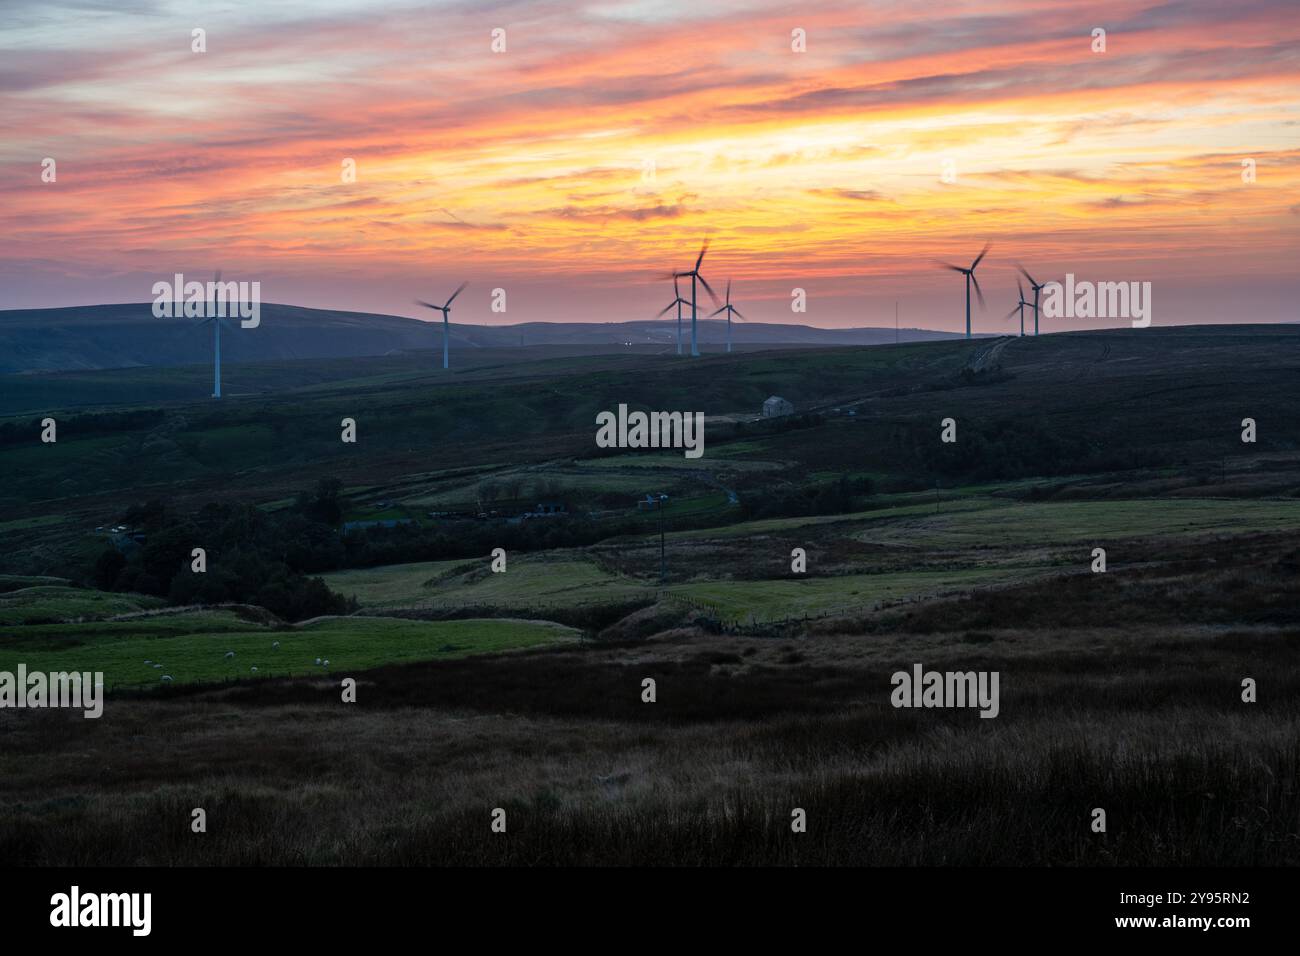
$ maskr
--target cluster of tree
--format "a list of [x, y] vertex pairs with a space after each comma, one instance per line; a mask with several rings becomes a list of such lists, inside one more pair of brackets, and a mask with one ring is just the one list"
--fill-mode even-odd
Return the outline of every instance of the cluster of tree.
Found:
[[[165, 596], [173, 604], [237, 602], [260, 605], [289, 621], [326, 614], [345, 613], [354, 608], [347, 599], [330, 591], [321, 579], [309, 574], [341, 567], [347, 552], [334, 527], [344, 509], [337, 480], [324, 479], [311, 494], [300, 495], [295, 508], [274, 514], [247, 504], [209, 503], [194, 515], [182, 515], [162, 501], [152, 501], [129, 508], [120, 521], [144, 537], [139, 546], [109, 547], [99, 556], [95, 568], [95, 584], [101, 588]], [[205, 569], [201, 574], [193, 571], [193, 549], [203, 548]]]
[[541, 478], [528, 482], [518, 475], [509, 475], [499, 480], [491, 478], [482, 482], [476, 488], [476, 504], [482, 508], [490, 509], [497, 505], [514, 505], [526, 500], [530, 505], [544, 501], [556, 501], [569, 504], [569, 490], [556, 478]]
[[794, 414], [765, 419], [749, 423], [737, 422], [732, 429], [734, 436], [740, 436], [750, 434], [774, 434], [793, 430], [818, 427], [826, 421], [821, 413], [809, 412], [811, 413]]
[[764, 495], [746, 495], [741, 502], [741, 509], [744, 519], [783, 517], [845, 513], [860, 509], [876, 490], [874, 482], [867, 476], [841, 475], [837, 480], [813, 483]]
[[346, 554], [341, 566], [365, 567], [397, 563], [482, 557], [499, 547], [511, 552], [583, 547], [613, 536], [645, 532], [646, 527], [632, 518], [620, 521], [594, 521], [578, 515], [561, 519], [544, 518], [513, 524], [494, 522], [460, 521], [433, 527], [402, 525], [392, 528], [375, 527], [353, 531], [343, 538]]
[[[133, 411], [86, 413], [58, 418], [60, 436], [104, 434], [155, 426], [162, 423], [166, 413], [160, 409], [143, 409]], [[0, 445], [16, 444], [38, 440], [42, 430], [40, 417], [27, 422], [0, 422]]]
[[1083, 435], [1060, 428], [1049, 427], [1044, 421], [1025, 418], [1014, 421], [1007, 419], [988, 423], [961, 421], [956, 442], [945, 443], [938, 440], [937, 434], [912, 432], [910, 450], [917, 467], [931, 474], [971, 481], [995, 480], [1054, 475], [1095, 470], [1100, 460], [1098, 452]]

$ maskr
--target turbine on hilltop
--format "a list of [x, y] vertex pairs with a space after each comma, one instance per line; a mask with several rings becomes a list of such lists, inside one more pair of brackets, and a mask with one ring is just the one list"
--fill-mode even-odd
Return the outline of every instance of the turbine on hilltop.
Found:
[[744, 315], [730, 303], [731, 280], [729, 278], [726, 289], [726, 304], [713, 313], [711, 317], [726, 312], [727, 319], [726, 350], [729, 354], [732, 350], [731, 323], [733, 313], [739, 321], [744, 321]]
[[1030, 283], [1034, 296], [1032, 307], [1034, 312], [1034, 334], [1036, 337], [1039, 333], [1039, 309], [1040, 293], [1043, 288], [1045, 288], [1045, 284], [1039, 283], [1032, 277], [1022, 265], [1018, 264], [1018, 269]]
[[959, 266], [944, 262], [938, 263], [943, 267], [963, 274], [966, 278], [966, 338], [971, 339], [971, 313], [970, 292], [973, 283], [981, 308], [985, 307], [984, 297], [974, 274], [977, 266], [987, 253], [991, 245], [987, 242], [985, 246], [968, 268]]
[[695, 264], [692, 270], [672, 273], [668, 275], [674, 278], [681, 278], [690, 277], [692, 281], [690, 302], [692, 322], [691, 331], [691, 356], [699, 357], [697, 334], [698, 309], [697, 294], [697, 283], [702, 284], [716, 305], [718, 300], [714, 292], [700, 272], [702, 261], [709, 246], [709, 240], [705, 239], [702, 245]]
[[416, 303], [441, 312], [443, 317], [443, 369], [449, 369], [449, 314], [451, 305], [454, 300], [467, 286], [468, 282], [463, 282], [442, 306], [416, 299]]
[[673, 278], [675, 299], [655, 315], [657, 319], [675, 307], [677, 311], [676, 350], [677, 355], [682, 355], [682, 305], [691, 304], [681, 297], [677, 282], [678, 277], [674, 273]]
[[1023, 285], [1017, 279], [1017, 285], [1019, 293], [1019, 298], [1018, 305], [1010, 310], [1004, 318], [1004, 321], [1010, 318], [1019, 311], [1020, 325], [1020, 336], [1024, 337], [1025, 333], [1024, 326], [1024, 318], [1023, 311], [1026, 306], [1033, 307], [1032, 303], [1025, 301]]
[[221, 399], [221, 372], [220, 331], [223, 324], [230, 328], [229, 323], [217, 316], [216, 300], [221, 284], [222, 270], [216, 270], [211, 288], [213, 300], [210, 316], [200, 321], [199, 326], [211, 324], [213, 328], [214, 381], [212, 397], [216, 399]]

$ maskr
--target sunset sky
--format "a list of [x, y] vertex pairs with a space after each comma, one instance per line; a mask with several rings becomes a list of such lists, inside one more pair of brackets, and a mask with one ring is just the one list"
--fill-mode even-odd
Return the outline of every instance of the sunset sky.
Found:
[[[472, 282], [452, 316], [462, 322], [647, 319], [673, 298], [664, 270], [689, 268], [705, 234], [713, 236], [703, 272], [720, 292], [729, 277], [750, 320], [833, 326], [893, 324], [897, 299], [903, 324], [955, 331], [964, 325], [962, 280], [932, 260], [969, 261], [987, 240], [994, 246], [980, 271], [989, 309], [976, 315], [976, 331], [1008, 331], [1018, 260], [1039, 276], [1153, 282], [1153, 323], [1300, 320], [1300, 4], [1293, 0], [886, 2], [827, 3], [531, 0], [475, 3], [334, 2], [193, 3], [164, 0], [58, 1], [0, 7], [0, 309], [150, 300], [152, 283], [176, 273], [261, 281], [263, 301], [418, 316], [412, 298], [443, 299], [463, 278]], [[808, 313], [791, 313], [792, 288], [807, 290]], [[507, 313], [488, 310], [494, 287], [507, 290]], [[190, 52], [193, 28], [206, 29], [207, 53]], [[1127, 322], [1058, 321], [1048, 331]], [[57, 161], [57, 183], [40, 181], [44, 158]], [[1257, 182], [1242, 182], [1242, 159], [1256, 161]], [[505, 29], [506, 52], [491, 51], [493, 28]], [[342, 162], [356, 160], [356, 182], [341, 182]], [[1106, 52], [1091, 50], [1096, 27], [1106, 29]], [[806, 31], [806, 52], [791, 51], [794, 29]]]

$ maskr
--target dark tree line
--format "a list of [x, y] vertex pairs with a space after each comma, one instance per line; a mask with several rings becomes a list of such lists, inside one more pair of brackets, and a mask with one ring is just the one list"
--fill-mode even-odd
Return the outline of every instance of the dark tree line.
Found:
[[[165, 420], [165, 412], [159, 409], [146, 409], [133, 411], [86, 413], [56, 418], [60, 435], [94, 435], [133, 430], [160, 424]], [[20, 444], [26, 442], [40, 442], [42, 416], [26, 422], [0, 422], [0, 445]]]
[[[173, 604], [239, 602], [259, 605], [288, 620], [298, 620], [324, 614], [346, 613], [354, 607], [312, 574], [341, 567], [347, 553], [334, 526], [342, 512], [338, 481], [327, 479], [319, 483], [314, 493], [299, 495], [295, 508], [274, 514], [248, 504], [210, 502], [193, 515], [182, 515], [159, 499], [129, 508], [120, 521], [144, 538], [140, 544], [123, 540], [121, 549], [111, 546], [100, 555], [95, 566], [95, 584], [102, 589], [146, 593], [165, 597]], [[194, 548], [205, 550], [206, 570], [199, 574], [192, 570]]]

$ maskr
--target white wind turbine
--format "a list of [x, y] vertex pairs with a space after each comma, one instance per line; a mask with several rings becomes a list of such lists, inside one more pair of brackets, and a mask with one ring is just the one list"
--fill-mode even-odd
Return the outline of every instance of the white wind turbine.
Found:
[[467, 286], [468, 282], [462, 282], [445, 304], [441, 306], [421, 300], [416, 300], [416, 303], [441, 312], [443, 317], [443, 369], [449, 369], [449, 314], [451, 305], [454, 300]]
[[679, 357], [682, 353], [682, 306], [691, 304], [681, 297], [677, 283], [677, 275], [673, 275], [675, 299], [657, 314], [656, 319], [676, 307], [677, 315], [676, 342], [676, 352]]
[[713, 313], [711, 317], [726, 312], [727, 316], [726, 350], [729, 354], [732, 350], [731, 323], [732, 315], [742, 321], [746, 320], [743, 314], [730, 303], [731, 280], [729, 279], [727, 284], [726, 293], [726, 304]]
[[694, 268], [688, 271], [669, 273], [672, 278], [684, 277], [690, 277], [692, 281], [691, 290], [691, 314], [692, 318], [691, 335], [691, 354], [694, 358], [699, 356], [697, 337], [698, 304], [697, 299], [697, 280], [706, 290], [716, 305], [718, 298], [700, 272], [702, 261], [709, 246], [709, 240], [705, 239], [699, 253]]

